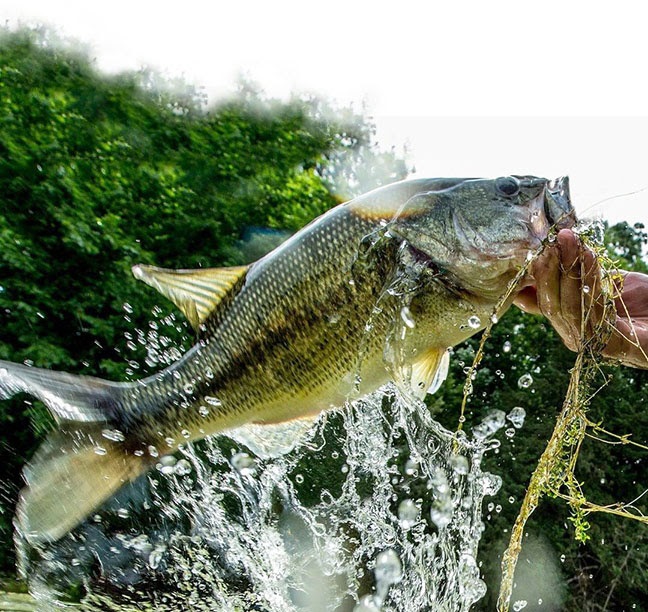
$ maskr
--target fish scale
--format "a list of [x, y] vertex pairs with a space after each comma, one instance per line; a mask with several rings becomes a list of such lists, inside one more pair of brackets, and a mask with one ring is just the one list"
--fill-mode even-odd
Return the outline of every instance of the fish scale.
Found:
[[499, 300], [531, 251], [539, 248], [553, 225], [567, 228], [576, 221], [569, 199], [567, 178], [551, 182], [538, 177], [508, 177], [493, 179], [417, 179], [386, 186], [332, 209], [251, 266], [192, 270], [167, 270], [150, 266], [135, 266], [132, 273], [173, 301], [197, 331], [197, 343], [175, 363], [153, 376], [131, 383], [118, 383], [0, 362], [0, 399], [25, 390], [43, 401], [60, 424], [32, 458], [15, 521], [20, 536], [32, 543], [55, 540], [66, 534], [128, 482], [135, 479], [181, 443], [251, 422], [267, 424], [308, 417], [374, 390], [391, 379], [405, 392], [421, 397], [444, 381], [448, 365], [448, 350], [480, 330], [499, 304], [498, 317], [511, 305], [513, 294], [501, 305]]

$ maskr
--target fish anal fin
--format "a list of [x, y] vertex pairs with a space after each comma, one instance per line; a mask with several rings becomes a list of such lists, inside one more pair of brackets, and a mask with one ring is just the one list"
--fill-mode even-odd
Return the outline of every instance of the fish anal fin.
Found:
[[431, 394], [436, 392], [446, 378], [448, 373], [449, 363], [449, 351], [445, 348], [437, 348], [433, 349], [429, 349], [412, 365], [411, 388], [416, 397], [423, 399], [427, 393]]
[[201, 326], [222, 300], [241, 283], [250, 266], [242, 266], [219, 268], [209, 268], [190, 270], [171, 270], [142, 264], [132, 267], [134, 276], [157, 290], [176, 305], [183, 313], [194, 329], [199, 330]]

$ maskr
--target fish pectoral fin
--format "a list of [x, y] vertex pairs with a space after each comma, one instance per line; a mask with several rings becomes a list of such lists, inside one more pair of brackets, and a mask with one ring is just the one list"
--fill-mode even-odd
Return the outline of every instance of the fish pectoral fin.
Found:
[[422, 357], [412, 365], [411, 388], [416, 397], [423, 399], [427, 393], [431, 394], [436, 392], [447, 377], [449, 366], [449, 350], [441, 348], [427, 350]]
[[177, 306], [183, 313], [194, 328], [199, 331], [200, 327], [226, 296], [240, 286], [250, 266], [243, 266], [219, 268], [209, 268], [190, 270], [174, 270], [139, 264], [132, 268], [133, 275], [158, 291]]

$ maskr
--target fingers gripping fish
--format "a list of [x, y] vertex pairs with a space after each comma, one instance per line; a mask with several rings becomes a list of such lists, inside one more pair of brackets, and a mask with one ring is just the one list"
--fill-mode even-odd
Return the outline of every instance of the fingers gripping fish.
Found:
[[132, 383], [120, 383], [0, 362], [0, 399], [24, 391], [42, 400], [59, 423], [25, 470], [26, 485], [20, 496], [16, 524], [22, 536], [32, 543], [56, 540], [66, 534], [124, 485], [150, 469], [161, 455], [173, 453], [178, 444], [250, 423], [271, 424], [311, 416], [370, 392], [392, 379], [419, 398], [439, 385], [448, 370], [448, 349], [481, 330], [531, 250], [537, 249], [553, 224], [569, 228], [575, 221], [566, 178], [553, 181], [524, 175], [494, 179], [422, 179], [400, 182], [371, 192], [330, 210], [251, 266], [193, 270], [169, 270], [141, 265], [133, 267], [134, 275], [174, 302], [196, 329], [198, 341], [181, 359], [155, 375]]

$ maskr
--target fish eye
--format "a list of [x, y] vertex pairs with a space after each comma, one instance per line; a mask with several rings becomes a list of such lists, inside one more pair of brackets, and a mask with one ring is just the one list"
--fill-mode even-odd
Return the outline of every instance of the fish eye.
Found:
[[511, 176], [501, 177], [495, 179], [495, 187], [498, 192], [507, 197], [511, 197], [515, 196], [519, 193], [520, 189], [520, 183], [518, 179]]

